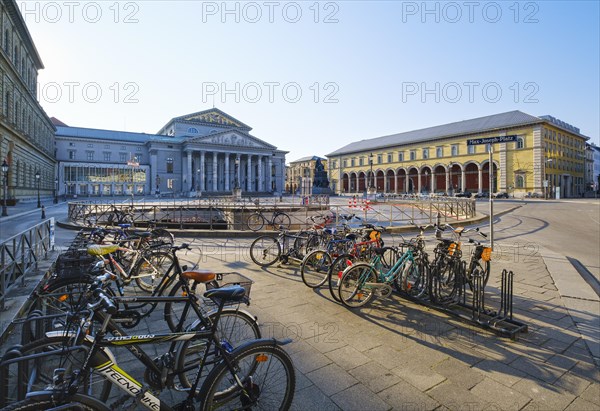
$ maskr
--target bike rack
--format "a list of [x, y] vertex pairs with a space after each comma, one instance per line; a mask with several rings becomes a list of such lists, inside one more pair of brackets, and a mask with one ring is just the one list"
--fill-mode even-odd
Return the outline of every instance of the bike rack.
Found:
[[459, 279], [463, 284], [453, 301], [441, 303], [432, 301], [429, 296], [415, 297], [404, 293], [400, 294], [403, 298], [447, 314], [463, 321], [491, 331], [499, 335], [515, 340], [519, 333], [528, 333], [528, 325], [513, 318], [513, 290], [514, 272], [503, 269], [501, 277], [500, 306], [498, 311], [494, 311], [485, 307], [485, 288], [482, 274], [476, 274], [473, 278], [473, 289], [468, 293], [468, 283], [465, 278]]

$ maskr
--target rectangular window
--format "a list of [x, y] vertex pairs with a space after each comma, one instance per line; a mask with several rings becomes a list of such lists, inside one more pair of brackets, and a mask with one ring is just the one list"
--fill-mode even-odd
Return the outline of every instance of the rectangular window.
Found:
[[74, 146], [75, 144], [76, 143], [70, 142], [69, 141], [69, 146]]
[[172, 179], [167, 179], [167, 188], [171, 190], [173, 190], [174, 185], [174, 181], [176, 180]]
[[471, 146], [467, 146], [468, 155], [469, 154], [475, 154], [475, 147], [477, 146], [473, 145], [469, 145]]
[[122, 150], [126, 150], [126, 146], [122, 145], [120, 149]]
[[127, 160], [127, 153], [119, 153], [119, 161], [122, 162], [126, 162]]
[[347, 161], [348, 160], [344, 159], [342, 165], [343, 163], [343, 167], [346, 168], [347, 166]]
[[111, 161], [111, 153], [109, 152], [104, 152], [103, 155], [103, 159], [106, 163], [107, 162]]
[[410, 159], [411, 161], [416, 160], [416, 152], [415, 150], [411, 150], [410, 153]]
[[352, 158], [351, 161], [351, 166], [354, 167], [355, 165], [355, 158]]
[[388, 163], [392, 163], [393, 161], [393, 156], [391, 153], [387, 155], [387, 161]]
[[429, 157], [429, 150], [428, 148], [424, 148], [422, 151], [422, 158], [424, 159], [428, 159]]
[[457, 144], [453, 144], [451, 148], [451, 152], [452, 156], [458, 156], [459, 152], [458, 146]]
[[172, 170], [174, 169], [173, 164], [173, 159], [171, 158], [167, 158], [166, 161], [166, 165], [167, 173], [171, 173], [175, 172]]
[[333, 161], [332, 164], [332, 168], [335, 169], [337, 168], [337, 161]]
[[399, 162], [403, 162], [404, 160], [404, 152], [399, 152], [398, 155], [398, 160]]
[[92, 144], [87, 144], [88, 149], [89, 148], [93, 148], [95, 146]]
[[134, 158], [137, 163], [141, 163], [142, 161], [142, 154], [136, 154], [134, 157]]
[[68, 156], [70, 160], [74, 160], [76, 157], [76, 151], [72, 150], [69, 150], [68, 155]]
[[360, 157], [359, 160], [359, 166], [362, 166], [364, 161], [363, 157]]
[[136, 150], [138, 152], [142, 151], [142, 147], [137, 147]]
[[109, 144], [105, 144], [104, 147], [104, 149], [110, 149], [110, 145]]
[[92, 151], [86, 151], [86, 160], [91, 161], [95, 160], [94, 159], [94, 152]]
[[437, 147], [436, 150], [436, 157], [438, 158], [442, 158], [443, 156], [443, 147]]
[[382, 164], [383, 162], [383, 158], [382, 154], [378, 154], [377, 157], [377, 162], [378, 164]]

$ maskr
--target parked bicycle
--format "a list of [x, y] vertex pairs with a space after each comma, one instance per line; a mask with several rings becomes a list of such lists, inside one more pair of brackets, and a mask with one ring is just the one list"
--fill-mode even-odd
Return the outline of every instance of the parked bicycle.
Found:
[[250, 247], [250, 256], [253, 262], [262, 267], [266, 267], [271, 265], [278, 261], [286, 264], [292, 260], [300, 263], [304, 257], [303, 251], [305, 248], [305, 242], [307, 238], [305, 236], [292, 234], [280, 226], [280, 232], [276, 237], [265, 235], [259, 237], [254, 240]]
[[285, 229], [289, 229], [291, 226], [291, 220], [289, 216], [285, 212], [277, 210], [273, 210], [270, 218], [265, 217], [265, 210], [259, 209], [254, 213], [249, 216], [247, 220], [247, 225], [250, 230], [255, 231], [261, 230], [266, 224], [275, 228], [283, 227]]
[[[118, 330], [111, 320], [118, 311], [115, 303], [99, 284], [95, 282], [86, 294], [85, 309], [70, 316], [79, 323], [74, 329], [68, 328], [49, 337], [55, 350], [24, 356], [18, 348], [3, 358], [0, 369], [16, 364], [20, 364], [45, 358], [55, 358], [67, 352], [79, 352], [82, 363], [70, 362], [68, 368], [60, 367], [53, 370], [53, 375], [41, 376], [39, 367], [25, 382], [42, 390], [28, 393], [26, 399], [11, 405], [7, 409], [18, 410], [78, 409], [89, 410], [109, 410], [102, 397], [93, 397], [90, 387], [93, 383], [91, 376], [100, 377], [123, 391], [125, 395], [110, 406], [115, 410], [137, 405], [152, 410], [194, 410], [199, 400], [201, 410], [225, 408], [234, 409], [289, 409], [293, 398], [295, 385], [295, 372], [290, 358], [281, 346], [289, 342], [272, 339], [250, 340], [235, 349], [220, 333], [218, 327], [226, 303], [241, 303], [246, 295], [243, 287], [217, 288], [203, 294], [217, 305], [217, 312], [209, 326], [175, 333], [140, 335], [127, 335], [119, 330], [119, 336], [106, 337], [108, 329]], [[145, 367], [144, 380], [149, 387], [143, 385], [120, 367], [109, 347], [126, 346]], [[165, 388], [181, 389], [174, 384], [175, 376], [182, 380], [182, 375], [188, 375], [189, 387], [182, 390], [188, 393], [183, 401], [172, 408], [158, 398], [158, 392]], [[153, 359], [141, 349], [140, 344], [154, 344], [170, 340], [172, 349], [166, 354]], [[99, 323], [94, 319], [99, 319], [101, 326], [92, 337], [89, 332], [91, 325]], [[191, 357], [186, 349], [191, 341], [196, 346]], [[101, 395], [107, 394], [105, 390], [100, 390]], [[133, 404], [125, 405], [131, 399]]]

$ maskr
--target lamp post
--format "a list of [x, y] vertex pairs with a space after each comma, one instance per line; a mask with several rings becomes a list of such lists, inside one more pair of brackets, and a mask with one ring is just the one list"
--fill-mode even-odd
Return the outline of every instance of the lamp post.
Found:
[[239, 184], [238, 173], [240, 160], [237, 156], [235, 159], [234, 176], [234, 189], [239, 189]]
[[373, 155], [374, 154], [370, 153], [369, 158], [370, 171], [369, 186], [369, 191], [370, 193], [373, 192], [374, 184], [374, 180], [373, 182], [374, 177], [373, 172]]
[[550, 182], [550, 180], [546, 171], [546, 168], [549, 166], [547, 165], [553, 163], [554, 160], [551, 158], [549, 158], [544, 161], [544, 173], [545, 181], [544, 179], [545, 185], [544, 189], [545, 191], [545, 199], [550, 199], [552, 195], [552, 190]]
[[8, 176], [9, 166], [7, 163], [5, 159], [4, 159], [1, 167], [3, 175], [3, 199], [2, 212], [2, 216], [6, 216], [8, 215], [7, 210], [7, 194]]
[[40, 174], [39, 170], [36, 170], [35, 176], [37, 184], [37, 208], [41, 208], [40, 195]]
[[54, 201], [53, 199], [54, 204], [57, 204], [58, 202], [58, 182], [59, 182], [58, 178], [55, 178], [54, 183]]

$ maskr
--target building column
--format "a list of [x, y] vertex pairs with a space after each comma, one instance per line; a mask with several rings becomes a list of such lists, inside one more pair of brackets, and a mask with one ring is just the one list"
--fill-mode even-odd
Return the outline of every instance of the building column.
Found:
[[263, 191], [262, 189], [263, 185], [262, 178], [262, 167], [263, 165], [262, 160], [262, 156], [258, 156], [257, 161], [258, 161], [257, 174], [257, 181], [258, 179], [257, 187], [257, 191], [259, 192]]
[[421, 174], [420, 170], [419, 172], [418, 170], [417, 177], [418, 181], [417, 188], [418, 186], [417, 192], [420, 193], [421, 193], [422, 189]]
[[206, 187], [205, 186], [205, 152], [201, 150], [200, 155], [200, 168], [199, 166], [200, 172], [200, 191], [205, 191]]
[[461, 170], [461, 191], [463, 192], [465, 191], [466, 179], [466, 175], [464, 165], [463, 168]]
[[192, 156], [192, 151], [186, 151], [187, 159], [187, 169], [185, 175], [184, 173], [187, 182], [187, 186], [182, 188], [185, 191], [192, 191], [193, 189], [193, 183]]
[[251, 155], [249, 154], [246, 156], [248, 157], [247, 160], [247, 191], [252, 191], [251, 187], [252, 185], [252, 174]]
[[481, 165], [480, 165], [478, 169], [478, 193], [482, 193], [483, 191], [483, 169]]
[[267, 185], [268, 185], [267, 189], [268, 193], [273, 191], [272, 174], [272, 156], [268, 156], [267, 159]]
[[224, 190], [229, 192], [230, 188], [230, 184], [229, 165], [229, 153], [225, 153], [224, 165], [225, 169], [224, 173], [225, 175], [225, 183]]
[[236, 171], [237, 173], [234, 177], [237, 181], [237, 188], [240, 188], [240, 190], [242, 186], [241, 183], [240, 174], [241, 166], [240, 153], [236, 154], [236, 161], [238, 165], [237, 170], [234, 170], [234, 174]]
[[432, 171], [431, 175], [430, 173], [431, 180], [430, 189], [431, 189], [431, 193], [435, 193], [436, 189], [437, 189], [436, 184], [436, 174]]
[[211, 190], [214, 191], [218, 191], [217, 186], [218, 188], [217, 181], [217, 157], [218, 153], [217, 152], [213, 152], [212, 172], [212, 185]]
[[157, 162], [157, 152], [153, 150], [150, 154], [150, 180], [151, 188], [150, 186], [151, 194], [154, 194], [154, 190], [158, 189], [157, 184], [158, 171]]

